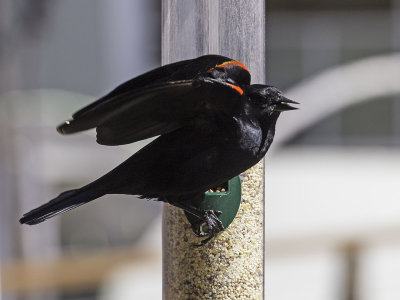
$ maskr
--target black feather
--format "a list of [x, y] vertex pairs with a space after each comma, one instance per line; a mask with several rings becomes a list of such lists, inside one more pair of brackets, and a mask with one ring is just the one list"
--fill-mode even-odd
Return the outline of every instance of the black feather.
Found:
[[188, 201], [201, 201], [205, 191], [223, 183], [254, 165], [266, 154], [274, 138], [276, 122], [281, 112], [294, 109], [290, 104], [296, 103], [284, 97], [279, 90], [271, 86], [258, 84], [250, 85], [250, 74], [245, 66], [238, 62], [222, 56], [204, 56], [197, 59], [180, 62], [162, 67], [135, 78], [121, 85], [104, 97], [73, 114], [73, 119], [57, 128], [62, 133], [71, 133], [96, 127], [98, 143], [108, 145], [120, 145], [159, 135], [156, 139], [111, 171], [97, 180], [79, 189], [65, 192], [56, 198], [24, 215], [19, 222], [29, 224], [36, 224], [58, 214], [69, 210], [107, 194], [120, 194], [137, 195], [141, 198], [153, 198], [171, 203], [196, 215], [211, 228], [211, 237], [223, 229], [215, 214], [211, 216], [188, 205]]
[[20, 220], [20, 224], [25, 224], [34, 225], [42, 222], [59, 214], [66, 212], [79, 206], [89, 202], [102, 196], [103, 194], [97, 189], [74, 189], [62, 193], [57, 197], [23, 215], [23, 216]]

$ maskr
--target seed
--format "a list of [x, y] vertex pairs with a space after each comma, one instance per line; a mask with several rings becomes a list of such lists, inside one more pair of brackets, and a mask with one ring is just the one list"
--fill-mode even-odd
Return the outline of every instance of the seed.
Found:
[[[245, 172], [242, 184], [242, 204], [236, 217], [232, 224], [216, 238], [204, 246], [192, 249], [191, 244], [198, 244], [199, 240], [193, 234], [189, 225], [183, 226], [182, 224], [189, 224], [181, 210], [168, 206], [168, 215], [164, 233], [169, 234], [166, 240], [165, 251], [167, 258], [165, 262], [164, 286], [166, 295], [173, 299], [262, 299], [263, 289], [263, 241], [263, 173], [262, 162]], [[208, 192], [223, 192], [227, 190], [226, 186], [209, 189]], [[171, 218], [174, 222], [168, 222]], [[181, 243], [176, 243], [177, 239]]]

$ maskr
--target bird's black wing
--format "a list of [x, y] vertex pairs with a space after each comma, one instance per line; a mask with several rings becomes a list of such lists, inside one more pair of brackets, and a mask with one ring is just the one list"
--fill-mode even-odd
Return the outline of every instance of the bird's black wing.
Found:
[[190, 80], [165, 83], [138, 90], [136, 93], [126, 92], [114, 100], [115, 108], [108, 105], [97, 107], [96, 114], [68, 121], [67, 126], [96, 127], [98, 143], [104, 145], [120, 145], [130, 143], [170, 132], [199, 120], [206, 120], [222, 111], [228, 113], [232, 111], [241, 98], [240, 88], [231, 84], [211, 81], [195, 81]]
[[97, 143], [104, 145], [117, 145], [126, 144], [163, 134], [176, 130], [192, 120], [194, 110], [198, 110], [199, 99], [193, 96], [195, 89], [192, 81], [182, 81], [178, 82], [172, 82], [150, 87], [146, 89], [142, 89], [137, 93], [133, 94], [129, 92], [124, 96], [120, 96], [120, 103], [117, 108], [108, 113], [108, 118], [103, 120], [96, 126], [97, 138]]
[[141, 89], [146, 89], [150, 86], [156, 86], [168, 82], [187, 80], [192, 80], [198, 74], [206, 71], [216, 65], [230, 60], [230, 58], [217, 55], [207, 55], [194, 59], [181, 61], [160, 67], [132, 79], [122, 84], [103, 97], [81, 109], [72, 115], [73, 118], [58, 126], [57, 130], [62, 134], [70, 134], [90, 129], [97, 126], [98, 122], [97, 120], [102, 118], [107, 111], [111, 111], [117, 107], [123, 102], [135, 99], [132, 97], [128, 98], [126, 93], [133, 93], [140, 92]]
[[[97, 127], [97, 142], [106, 145], [118, 145], [130, 143], [147, 138], [173, 131], [192, 122], [201, 115], [214, 112], [222, 108], [228, 111], [233, 107], [236, 101], [243, 92], [239, 86], [227, 82], [214, 80], [202, 80], [194, 79], [197, 75], [205, 73], [218, 65], [224, 64], [232, 60], [222, 56], [209, 55], [195, 59], [165, 66], [140, 76], [118, 87], [109, 94], [74, 114], [72, 120], [67, 121], [58, 127], [59, 132], [66, 134]], [[249, 80], [242, 84], [248, 84]]]

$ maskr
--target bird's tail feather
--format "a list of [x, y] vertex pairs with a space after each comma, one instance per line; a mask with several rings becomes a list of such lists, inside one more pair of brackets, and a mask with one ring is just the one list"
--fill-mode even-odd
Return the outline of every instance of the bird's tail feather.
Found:
[[104, 193], [98, 192], [91, 190], [86, 190], [84, 188], [80, 189], [76, 189], [63, 192], [59, 196], [40, 206], [23, 215], [23, 217], [19, 220], [21, 224], [25, 224], [34, 225], [42, 222], [52, 217], [70, 210], [93, 200], [104, 195]]

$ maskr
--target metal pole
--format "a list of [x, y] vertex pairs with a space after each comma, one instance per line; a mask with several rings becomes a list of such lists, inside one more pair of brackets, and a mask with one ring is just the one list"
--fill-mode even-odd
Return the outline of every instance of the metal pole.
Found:
[[[182, 211], [169, 205], [164, 205], [163, 220], [163, 299], [263, 299], [264, 293], [264, 186], [263, 161], [244, 173], [242, 185], [242, 203], [237, 216], [231, 225], [216, 238], [204, 246], [196, 248], [191, 244], [200, 242], [194, 235]], [[243, 62], [251, 71], [253, 83], [265, 83], [265, 4], [263, 0], [242, 1], [238, 0], [213, 0], [193, 1], [163, 0], [162, 5], [162, 63], [165, 64], [184, 59], [192, 58], [205, 54], [220, 54]]]

